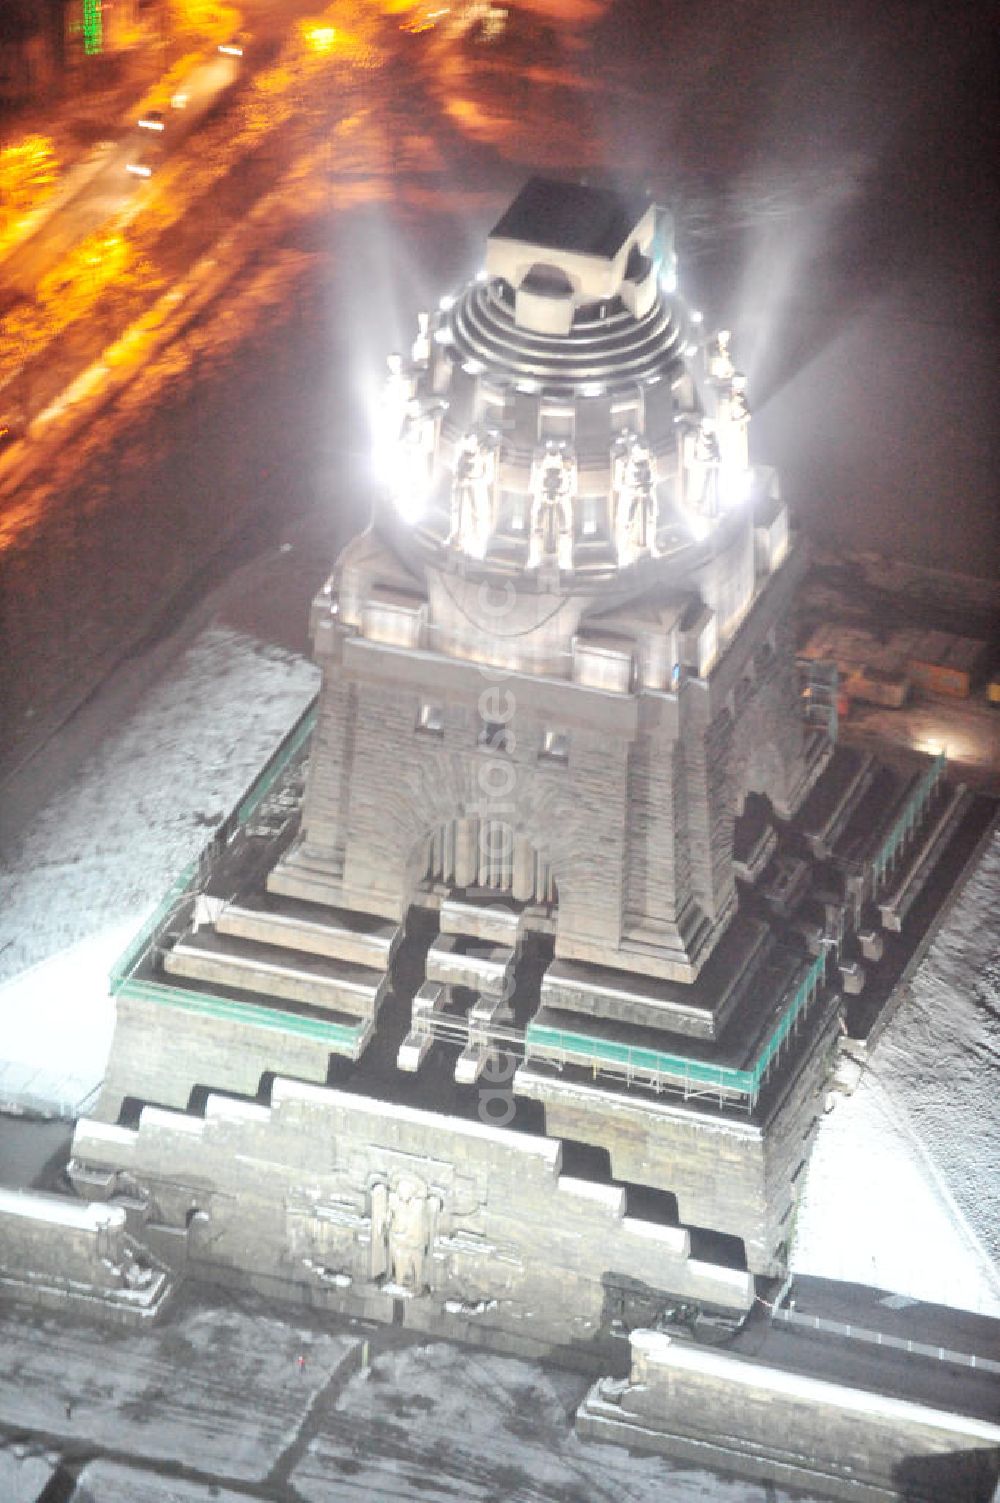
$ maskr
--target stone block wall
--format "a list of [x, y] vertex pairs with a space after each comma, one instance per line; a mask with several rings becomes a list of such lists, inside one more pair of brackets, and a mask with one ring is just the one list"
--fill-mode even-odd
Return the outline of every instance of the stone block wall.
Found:
[[[649, 692], [616, 694], [592, 689], [366, 638], [331, 612], [327, 593], [314, 617], [316, 652], [324, 677], [299, 842], [271, 879], [273, 890], [378, 913], [400, 922], [422, 877], [421, 854], [435, 832], [459, 822], [493, 819], [509, 823], [552, 870], [558, 894], [557, 954], [564, 958], [692, 980], [735, 908], [732, 850], [734, 819], [748, 791], [766, 792], [779, 812], [790, 812], [805, 777], [803, 733], [787, 608], [796, 569], [782, 569], [759, 599], [707, 679], [687, 679], [677, 695]], [[542, 754], [547, 732], [566, 737], [569, 755], [558, 763]], [[479, 745], [485, 721], [504, 725], [504, 750]], [[545, 621], [533, 627], [548, 641], [555, 628]]]
[[757, 646], [733, 692], [733, 730], [728, 772], [730, 781], [729, 802], [735, 812], [741, 811], [747, 793], [765, 794], [780, 817], [791, 817], [804, 793], [805, 761], [805, 728], [801, 713], [799, 686], [794, 653], [794, 637], [790, 619], [779, 619]]
[[783, 1271], [785, 1259], [780, 1250], [790, 1244], [794, 1225], [794, 1214], [802, 1184], [804, 1167], [822, 1114], [833, 1065], [834, 1049], [839, 1034], [840, 998], [832, 995], [825, 1003], [815, 1003], [804, 1020], [800, 1061], [774, 1099], [764, 1123], [764, 1186], [766, 1213], [764, 1243], [772, 1258], [766, 1271], [776, 1273]]
[[831, 1048], [837, 1029], [838, 1001], [832, 998], [808, 1016], [801, 1057], [763, 1120], [718, 1115], [662, 1097], [629, 1095], [560, 1077], [520, 1073], [515, 1079], [515, 1091], [543, 1102], [547, 1134], [608, 1149], [613, 1179], [654, 1187], [676, 1196], [680, 1222], [738, 1237], [744, 1242], [748, 1269], [767, 1277], [784, 1271], [783, 1245], [789, 1238], [798, 1177], [822, 1105]]
[[776, 1368], [679, 1341], [647, 1330], [631, 1333], [632, 1369], [629, 1384], [596, 1384], [577, 1412], [577, 1431], [589, 1437], [693, 1460], [857, 1503], [883, 1503], [902, 1497], [913, 1503], [987, 1503], [1000, 1470], [1000, 1425]]
[[680, 1222], [743, 1238], [751, 1272], [769, 1273], [773, 1257], [767, 1244], [764, 1137], [757, 1123], [699, 1112], [696, 1104], [675, 1104], [665, 1097], [626, 1095], [584, 1083], [576, 1084], [561, 1078], [515, 1077], [515, 1090], [544, 1102], [546, 1131], [553, 1136], [609, 1149], [612, 1178], [669, 1192], [676, 1197]]
[[148, 1195], [151, 1220], [171, 1226], [190, 1226], [188, 1266], [210, 1277], [232, 1273], [284, 1297], [390, 1320], [397, 1299], [406, 1325], [448, 1332], [452, 1320], [533, 1344], [591, 1341], [605, 1329], [620, 1287], [646, 1289], [654, 1307], [681, 1298], [736, 1311], [748, 1309], [753, 1297], [751, 1276], [691, 1259], [687, 1232], [625, 1215], [623, 1191], [562, 1175], [559, 1143], [279, 1078], [269, 1107], [209, 1097], [204, 1119], [147, 1107], [137, 1129], [81, 1121], [74, 1142], [74, 1172], [83, 1184], [115, 1186], [114, 1173], [123, 1174]]
[[327, 1078], [332, 1045], [321, 1040], [297, 1037], [279, 1029], [201, 1014], [141, 997], [119, 994], [116, 1000], [116, 1024], [108, 1067], [94, 1116], [105, 1122], [117, 1121], [125, 1097], [184, 1109], [195, 1086], [199, 1085], [255, 1097], [264, 1074], [284, 1070], [306, 1080], [323, 1081]]
[[153, 1318], [164, 1308], [174, 1289], [166, 1272], [132, 1242], [126, 1231], [126, 1212], [122, 1206], [81, 1202], [52, 1194], [0, 1189], [0, 1292], [28, 1304], [59, 1310], [69, 1308], [109, 1324], [132, 1324]]
[[76, 1281], [105, 1289], [116, 1288], [119, 1281], [112, 1270], [124, 1257], [126, 1217], [122, 1208], [94, 1203], [86, 1204], [47, 1194], [0, 1189], [0, 1272], [16, 1276], [32, 1275], [66, 1281]]

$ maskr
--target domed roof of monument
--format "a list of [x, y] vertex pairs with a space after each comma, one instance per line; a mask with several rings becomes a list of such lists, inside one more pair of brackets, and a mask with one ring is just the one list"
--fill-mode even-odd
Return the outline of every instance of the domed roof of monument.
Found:
[[436, 310], [420, 315], [410, 360], [394, 354], [376, 420], [376, 449], [390, 529], [404, 525], [399, 544], [452, 571], [472, 565], [539, 579], [553, 574], [617, 586], [618, 573], [644, 562], [689, 557], [748, 491], [747, 412], [742, 380], [729, 360], [727, 335], [710, 354], [693, 335], [700, 321], [677, 298], [670, 215], [642, 194], [534, 176], [487, 235], [485, 263], [476, 277], [442, 298]]
[[649, 206], [647, 198], [610, 189], [534, 176], [528, 181], [491, 231], [489, 237], [525, 241], [541, 247], [611, 258], [620, 250]]

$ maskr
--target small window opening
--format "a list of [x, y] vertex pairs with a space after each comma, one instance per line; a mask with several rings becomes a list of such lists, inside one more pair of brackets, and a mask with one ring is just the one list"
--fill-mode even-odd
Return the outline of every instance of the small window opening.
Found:
[[508, 754], [513, 750], [514, 742], [513, 732], [509, 726], [502, 722], [485, 721], [481, 726], [478, 737], [478, 746], [503, 754]]
[[435, 735], [443, 735], [444, 729], [444, 710], [442, 706], [427, 702], [421, 705], [417, 722], [417, 728], [422, 732]]
[[547, 730], [543, 735], [542, 755], [548, 759], [564, 762], [568, 760], [569, 746], [569, 736], [565, 731]]

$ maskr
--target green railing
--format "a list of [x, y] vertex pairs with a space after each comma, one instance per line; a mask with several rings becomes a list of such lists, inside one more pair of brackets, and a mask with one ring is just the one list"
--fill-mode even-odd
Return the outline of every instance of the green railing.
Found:
[[154, 940], [189, 893], [196, 881], [200, 864], [200, 858], [196, 858], [179, 874], [153, 913], [129, 944], [127, 948], [114, 964], [110, 972], [111, 991], [116, 994], [138, 964]]
[[618, 1066], [628, 1073], [679, 1080], [687, 1091], [708, 1089], [748, 1098], [751, 1105], [755, 1102], [769, 1067], [800, 1016], [808, 1007], [821, 987], [825, 978], [826, 951], [815, 958], [802, 978], [770, 1037], [750, 1070], [741, 1070], [639, 1047], [574, 1031], [566, 1031], [532, 1022], [526, 1028], [526, 1057], [531, 1058], [532, 1047], [557, 1051], [567, 1059], [574, 1058], [589, 1064]]
[[872, 892], [876, 893], [899, 849], [916, 827], [946, 767], [946, 756], [940, 752], [915, 787], [872, 862]]
[[280, 743], [276, 750], [244, 796], [237, 804], [235, 817], [238, 824], [246, 823], [285, 769], [292, 758], [300, 749], [314, 728], [317, 715], [317, 700], [315, 696], [308, 706]]
[[159, 904], [110, 971], [111, 991], [117, 995], [154, 941], [166, 926], [183, 901], [196, 890], [202, 877], [225, 848], [238, 828], [247, 822], [314, 729], [318, 700], [314, 697], [295, 723], [285, 735], [263, 768], [240, 797], [233, 811], [215, 832], [200, 854], [178, 875]]
[[116, 991], [119, 997], [148, 1001], [204, 1016], [292, 1034], [318, 1041], [341, 1052], [356, 1052], [362, 1036], [370, 1025], [366, 1019], [349, 1025], [288, 1012], [276, 1008], [222, 997], [209, 993], [198, 993], [154, 981], [142, 981], [131, 978], [123, 981]]
[[756, 1061], [752, 1073], [754, 1077], [754, 1095], [755, 1097], [771, 1063], [799, 1017], [809, 1006], [825, 980], [826, 954], [824, 949], [814, 960], [796, 990], [794, 995]]

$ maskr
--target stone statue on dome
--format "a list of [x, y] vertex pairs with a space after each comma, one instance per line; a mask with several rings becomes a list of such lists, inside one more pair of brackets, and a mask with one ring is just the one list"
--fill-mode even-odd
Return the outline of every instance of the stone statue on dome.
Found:
[[497, 444], [495, 438], [468, 432], [458, 445], [452, 486], [450, 530], [446, 543], [473, 557], [484, 558], [495, 526], [498, 473]]
[[720, 462], [732, 472], [745, 471], [749, 468], [749, 447], [748, 443], [749, 411], [746, 395], [746, 378], [742, 373], [734, 371], [726, 390], [719, 397], [716, 423]]
[[682, 503], [689, 510], [706, 517], [717, 516], [718, 508], [717, 480], [720, 457], [719, 444], [714, 421], [703, 418], [699, 423], [688, 428], [682, 440]]
[[409, 407], [414, 400], [416, 389], [416, 380], [399, 353], [392, 353], [387, 358], [387, 375], [383, 387], [379, 404], [377, 442], [379, 446], [387, 442], [396, 442], [402, 435]]
[[430, 315], [426, 312], [421, 312], [417, 314], [418, 332], [411, 349], [412, 362], [416, 365], [425, 365], [429, 362], [431, 351], [430, 324]]
[[645, 440], [624, 429], [612, 448], [612, 515], [619, 564], [626, 564], [642, 552], [656, 553], [657, 504], [655, 460]]
[[723, 329], [717, 332], [714, 343], [710, 352], [708, 365], [710, 378], [715, 381], [726, 383], [730, 382], [735, 372], [730, 350], [731, 331]]
[[575, 457], [564, 446], [549, 442], [543, 453], [533, 461], [531, 476], [531, 531], [527, 568], [537, 568], [547, 561], [555, 561], [560, 569], [572, 569], [573, 529], [573, 512], [577, 486], [577, 469]]

